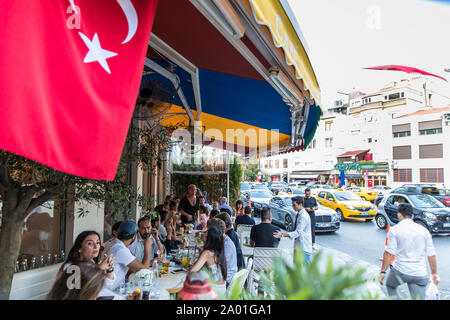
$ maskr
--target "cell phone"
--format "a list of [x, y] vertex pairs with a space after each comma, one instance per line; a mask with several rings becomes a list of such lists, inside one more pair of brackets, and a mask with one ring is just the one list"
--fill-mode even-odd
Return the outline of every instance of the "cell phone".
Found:
[[177, 270], [172, 270], [173, 273], [177, 273], [185, 271], [182, 269], [175, 269]]

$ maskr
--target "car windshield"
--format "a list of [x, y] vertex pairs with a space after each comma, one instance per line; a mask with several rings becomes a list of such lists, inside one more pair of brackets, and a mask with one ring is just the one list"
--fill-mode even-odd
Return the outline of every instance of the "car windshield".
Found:
[[322, 189], [334, 189], [332, 187], [328, 185], [324, 185], [323, 187], [322, 185]]
[[356, 192], [361, 192], [361, 188], [354, 188], [353, 191]]
[[273, 194], [269, 191], [261, 190], [257, 190], [259, 191], [254, 191], [249, 193], [250, 197], [253, 198], [269, 198], [273, 197]]
[[418, 208], [444, 208], [445, 206], [440, 202], [431, 196], [425, 194], [422, 194], [418, 195], [410, 195], [409, 197], [414, 206]]
[[292, 194], [296, 194], [301, 195], [305, 194], [305, 192], [303, 190], [295, 188], [296, 189], [292, 189]]
[[334, 194], [338, 200], [339, 201], [358, 201], [362, 199], [359, 196], [352, 192], [335, 192]]
[[450, 190], [448, 189], [440, 189], [439, 192], [440, 195], [444, 195], [445, 196], [450, 195]]
[[438, 188], [434, 187], [423, 187], [422, 189], [422, 193], [427, 194], [439, 194], [439, 192]]

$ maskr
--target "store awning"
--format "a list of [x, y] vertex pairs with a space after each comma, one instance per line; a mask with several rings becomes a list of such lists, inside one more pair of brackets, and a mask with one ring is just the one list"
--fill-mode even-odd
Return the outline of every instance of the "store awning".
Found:
[[[147, 63], [149, 72], [142, 79], [164, 81], [177, 93], [171, 107], [163, 116], [163, 125], [192, 124], [194, 119], [206, 139], [205, 144], [233, 146], [233, 150], [246, 154], [251, 152], [262, 153], [303, 145], [313, 137], [320, 115], [320, 90], [304, 46], [299, 35], [284, 8], [286, 5], [278, 0], [256, 1], [243, 0], [233, 1], [234, 6], [227, 0], [174, 0], [159, 2], [149, 47]], [[177, 77], [178, 83], [169, 80], [154, 68], [156, 64]], [[301, 121], [293, 128], [291, 108], [297, 110], [295, 116]], [[291, 139], [293, 131], [297, 133], [293, 136], [301, 136], [301, 141]], [[274, 35], [270, 30], [277, 30], [283, 36]], [[276, 150], [267, 150], [273, 146]]]

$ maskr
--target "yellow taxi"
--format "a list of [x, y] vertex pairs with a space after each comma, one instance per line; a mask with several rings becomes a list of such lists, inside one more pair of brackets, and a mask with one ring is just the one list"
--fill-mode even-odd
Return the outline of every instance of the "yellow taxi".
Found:
[[329, 208], [335, 210], [339, 217], [341, 221], [350, 220], [360, 220], [371, 221], [375, 217], [376, 211], [374, 207], [370, 202], [362, 200], [360, 196], [355, 193], [351, 191], [320, 191], [316, 197], [316, 200], [322, 205]]
[[350, 190], [357, 194], [360, 198], [366, 201], [374, 201], [376, 197], [376, 194], [370, 190], [363, 188], [357, 187], [354, 187], [350, 188]]

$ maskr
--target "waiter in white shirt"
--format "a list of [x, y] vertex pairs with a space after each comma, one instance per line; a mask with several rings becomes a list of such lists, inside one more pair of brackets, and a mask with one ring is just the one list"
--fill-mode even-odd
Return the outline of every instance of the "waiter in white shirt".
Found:
[[430, 266], [433, 281], [437, 286], [440, 280], [437, 271], [436, 253], [433, 244], [431, 235], [427, 229], [417, 224], [412, 220], [413, 214], [411, 204], [403, 203], [398, 206], [398, 217], [400, 221], [398, 224], [391, 228], [388, 234], [388, 244], [384, 253], [383, 262], [379, 279], [380, 284], [383, 285], [384, 280], [387, 269], [390, 265], [395, 254], [395, 262], [390, 268], [389, 276], [386, 281], [386, 285], [389, 296], [398, 296], [396, 289], [400, 284], [398, 278], [408, 285], [409, 290], [413, 299], [419, 298], [424, 300], [429, 278], [427, 267], [427, 259]]
[[311, 223], [310, 216], [304, 208], [303, 203], [304, 198], [300, 196], [292, 197], [292, 207], [296, 213], [295, 225], [294, 223], [295, 228], [293, 232], [286, 233], [282, 233], [278, 231], [274, 233], [274, 238], [289, 237], [294, 240], [294, 250], [297, 245], [300, 247], [304, 254], [305, 260], [307, 264], [311, 263], [312, 249], [312, 244]]

